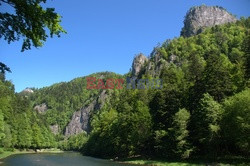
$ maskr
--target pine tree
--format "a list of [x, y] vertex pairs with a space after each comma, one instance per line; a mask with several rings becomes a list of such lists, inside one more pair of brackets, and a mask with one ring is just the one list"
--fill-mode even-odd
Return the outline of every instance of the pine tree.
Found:
[[32, 132], [31, 127], [29, 121], [29, 120], [26, 113], [23, 113], [18, 116], [18, 122], [17, 120], [18, 126], [18, 133], [17, 138], [18, 140], [17, 147], [22, 148], [27, 148], [31, 147], [32, 139]]
[[224, 54], [212, 53], [211, 53], [208, 58], [207, 60], [207, 64], [204, 71], [203, 86], [204, 87], [206, 92], [213, 96], [215, 100], [220, 101], [226, 97], [232, 95], [234, 91], [233, 87], [232, 74], [231, 74], [233, 66], [229, 60]]
[[43, 138], [41, 131], [41, 130], [37, 123], [34, 123], [32, 126], [32, 132], [33, 130], [32, 135], [32, 147], [36, 149], [37, 148], [41, 148], [42, 146], [42, 136]]
[[192, 117], [192, 122], [193, 126], [191, 135], [193, 140], [193, 144], [200, 150], [197, 150], [203, 153], [204, 152], [209, 152], [218, 150], [216, 146], [217, 146], [218, 142], [216, 142], [216, 138], [219, 138], [220, 124], [223, 112], [224, 112], [222, 107], [218, 102], [214, 100], [212, 96], [208, 94], [204, 94], [204, 96], [201, 100], [199, 104], [199, 108], [193, 112]]
[[172, 138], [173, 138], [174, 147], [173, 152], [176, 156], [182, 158], [182, 159], [189, 158], [190, 154], [191, 154], [192, 150], [188, 141], [189, 132], [187, 129], [190, 117], [190, 113], [185, 109], [181, 109], [174, 115], [173, 119], [172, 128], [169, 129], [171, 134], [173, 134]]
[[0, 110], [0, 141], [3, 141], [1, 140], [5, 137], [4, 130], [4, 118], [1, 108]]

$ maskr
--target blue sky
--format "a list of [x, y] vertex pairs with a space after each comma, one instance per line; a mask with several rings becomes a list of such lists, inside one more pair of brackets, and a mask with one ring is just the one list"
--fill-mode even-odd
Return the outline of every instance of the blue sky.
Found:
[[95, 72], [106, 71], [110, 71], [122, 74], [127, 73], [131, 67], [132, 61], [134, 56], [139, 53], [143, 53], [148, 56], [153, 48], [167, 39], [171, 39], [179, 36], [183, 23], [184, 16], [190, 7], [205, 4], [209, 6], [216, 5], [224, 7], [239, 18], [241, 16], [250, 16], [250, 0], [70, 0], [47, 0], [46, 6], [56, 8], [56, 11], [63, 16], [61, 24], [68, 33], [60, 38], [56, 38], [48, 39], [42, 48], [29, 50], [30, 51], [20, 52], [22, 41], [9, 44], [4, 40], [0, 40], [1, 44], [0, 49], [0, 61], [8, 65], [11, 69], [12, 73], [7, 74], [7, 79], [11, 80], [15, 85], [17, 93], [27, 87], [34, 87], [39, 88], [63, 81], [69, 81], [77, 77], [85, 76]]

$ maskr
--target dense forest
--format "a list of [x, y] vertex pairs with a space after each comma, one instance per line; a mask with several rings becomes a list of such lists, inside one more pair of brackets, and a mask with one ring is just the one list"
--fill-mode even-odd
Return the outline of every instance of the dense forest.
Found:
[[46, 114], [44, 116], [44, 120], [50, 125], [58, 124], [60, 129], [59, 131], [59, 135], [63, 135], [65, 127], [69, 122], [72, 116], [73, 112], [74, 112], [89, 104], [100, 94], [101, 90], [95, 89], [90, 90], [86, 88], [87, 84], [86, 77], [107, 78], [122, 78], [122, 76], [111, 72], [101, 72], [99, 73], [95, 73], [85, 77], [77, 78], [69, 82], [64, 82], [52, 85], [52, 86], [39, 89], [34, 89], [35, 93], [29, 95], [29, 99], [33, 102], [33, 106], [41, 104], [45, 102], [49, 110], [46, 110]]
[[[163, 88], [158, 90], [129, 90], [125, 89], [117, 95], [113, 95], [110, 101], [94, 117], [92, 121], [92, 130], [85, 145], [80, 150], [85, 154], [103, 157], [117, 156], [122, 157], [139, 155], [154, 156], [169, 158], [181, 158], [183, 159], [198, 155], [216, 157], [223, 155], [249, 155], [250, 151], [250, 129], [249, 125], [250, 119], [250, 92], [249, 88], [250, 40], [250, 18], [243, 18], [239, 21], [206, 29], [205, 32], [195, 36], [187, 38], [180, 37], [172, 40], [168, 40], [159, 47], [155, 48], [149, 59], [154, 62], [155, 66], [165, 64], [158, 74], [146, 69], [149, 62], [145, 64], [145, 69], [140, 74], [141, 78], [152, 78], [152, 74], [162, 79], [163, 84]], [[170, 63], [164, 63], [172, 54], [177, 57], [175, 61]], [[155, 61], [155, 56], [161, 57], [157, 64]]]
[[[34, 89], [34, 93], [28, 95], [15, 93], [13, 84], [5, 79], [4, 75], [5, 71], [1, 72], [0, 89], [0, 140], [1, 150], [22, 149], [35, 149], [57, 147], [67, 150], [75, 150], [80, 151], [85, 155], [114, 158], [115, 157], [128, 157], [140, 155], [153, 157], [187, 159], [197, 156], [207, 156], [214, 157], [230, 155], [250, 156], [250, 150], [250, 44], [250, 18], [241, 18], [239, 21], [209, 28], [197, 35], [185, 38], [181, 37], [166, 41], [160, 46], [155, 48], [140, 73], [137, 79], [144, 78], [151, 79], [155, 77], [162, 79], [163, 89], [134, 89], [108, 90], [109, 97], [102, 108], [91, 115], [91, 132], [85, 132], [68, 137], [63, 135], [66, 126], [69, 122], [74, 111], [76, 111], [89, 104], [103, 90], [86, 90], [86, 77], [76, 79], [66, 83], [61, 83], [40, 89]], [[124, 78], [133, 76], [131, 72], [123, 76], [107, 72], [90, 75], [99, 78]], [[45, 102], [49, 109], [42, 115], [32, 108]], [[57, 134], [53, 134], [49, 126], [57, 123], [60, 129]], [[174, 55], [176, 57], [174, 61], [169, 62], [169, 58]], [[149, 63], [153, 66], [148, 70]]]
[[42, 119], [33, 109], [30, 99], [27, 98], [27, 96], [23, 96], [15, 93], [14, 86], [10, 81], [5, 80], [2, 72], [1, 74], [0, 87], [0, 143], [1, 151], [6, 150], [13, 150], [14, 148], [21, 149], [29, 149], [48, 148], [55, 147], [56, 145], [55, 139], [48, 126]]

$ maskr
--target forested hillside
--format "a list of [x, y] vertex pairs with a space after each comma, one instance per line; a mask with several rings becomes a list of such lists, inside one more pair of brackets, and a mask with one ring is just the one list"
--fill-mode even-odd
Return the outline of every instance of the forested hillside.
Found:
[[92, 122], [92, 131], [87, 142], [82, 148], [82, 153], [102, 157], [110, 157], [114, 156], [125, 157], [138, 155], [155, 156], [167, 158], [188, 158], [196, 155], [217, 157], [221, 155], [249, 155], [250, 131], [249, 125], [250, 111], [249, 69], [250, 47], [250, 18], [245, 19], [243, 18], [235, 23], [230, 23], [206, 29], [203, 33], [189, 38], [180, 37], [172, 40], [168, 40], [159, 47], [155, 48], [139, 74], [139, 78], [152, 78], [153, 75], [162, 79], [163, 84], [163, 88], [158, 90], [129, 90], [125, 89], [120, 92], [119, 96], [113, 96], [109, 102], [95, 116]]
[[[13, 84], [5, 79], [3, 70], [0, 79], [0, 146], [5, 149], [32, 149], [56, 147], [66, 150], [79, 150], [85, 155], [114, 158], [115, 157], [123, 158], [137, 156], [185, 159], [200, 156], [218, 157], [228, 155], [245, 157], [250, 155], [250, 46], [250, 18], [242, 18], [234, 23], [229, 23], [222, 25], [217, 25], [203, 30], [200, 34], [189, 37], [181, 37], [166, 41], [160, 47], [155, 47], [150, 55], [146, 58], [140, 54], [134, 62], [140, 62], [140, 65], [134, 65], [138, 68], [122, 76], [111, 72], [96, 73], [89, 76], [75, 79], [69, 82], [64, 82], [40, 89], [33, 89], [34, 93], [15, 93]], [[93, 77], [102, 79], [115, 78], [124, 78], [146, 79], [161, 78], [163, 85], [162, 89], [126, 89], [126, 81], [122, 89], [105, 89], [87, 89], [86, 77]], [[73, 121], [77, 111], [82, 115], [76, 118], [83, 124], [82, 111], [94, 102], [103, 103], [102, 107], [95, 107], [88, 116], [89, 128], [76, 135], [66, 135], [65, 131], [68, 125]], [[107, 94], [105, 100], [99, 96], [103, 93]]]
[[57, 134], [63, 136], [66, 127], [70, 121], [73, 113], [88, 105], [99, 96], [103, 89], [90, 89], [92, 90], [87, 89], [87, 84], [86, 77], [93, 77], [105, 79], [106, 78], [121, 78], [122, 76], [114, 73], [108, 72], [100, 72], [102, 73], [97, 73], [84, 77], [77, 78], [69, 82], [64, 82], [52, 85], [52, 86], [36, 90], [30, 97], [34, 107], [38, 105], [45, 104], [47, 108], [46, 107], [45, 113], [42, 113], [42, 117], [44, 118], [48, 125], [52, 126], [55, 125], [59, 125]]
[[21, 149], [30, 149], [47, 148], [56, 147], [57, 145], [54, 137], [49, 128], [47, 124], [33, 109], [32, 105], [30, 101], [27, 97], [14, 93], [14, 86], [11, 82], [4, 79], [4, 77], [1, 77], [0, 84], [0, 144], [1, 150], [13, 150], [14, 148]]

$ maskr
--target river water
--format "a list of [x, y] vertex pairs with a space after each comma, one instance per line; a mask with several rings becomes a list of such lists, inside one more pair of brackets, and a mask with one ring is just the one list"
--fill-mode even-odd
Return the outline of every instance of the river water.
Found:
[[1, 166], [130, 166], [132, 165], [118, 163], [106, 160], [98, 159], [90, 157], [82, 156], [81, 154], [72, 152], [68, 152], [64, 153], [54, 153], [56, 154], [51, 153], [25, 154], [19, 154], [10, 156], [3, 160]]

